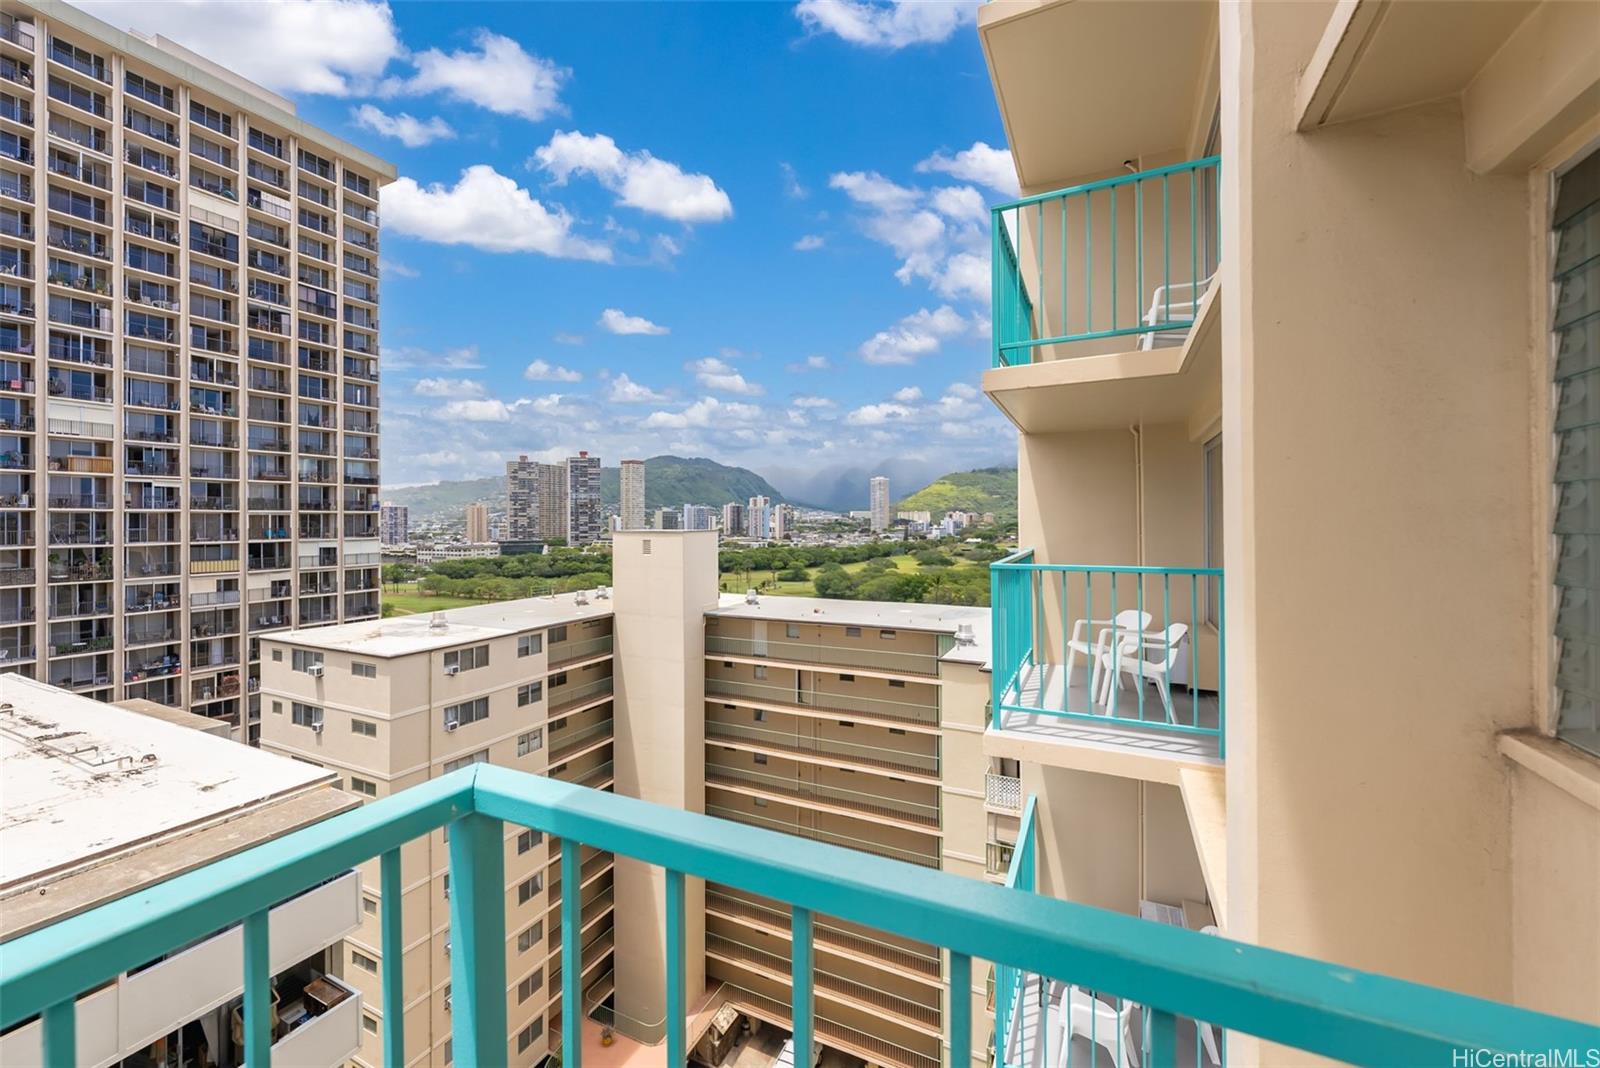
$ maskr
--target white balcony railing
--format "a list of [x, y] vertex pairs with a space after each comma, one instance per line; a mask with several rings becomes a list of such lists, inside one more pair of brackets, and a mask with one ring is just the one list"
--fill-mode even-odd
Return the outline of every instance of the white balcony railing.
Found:
[[1006, 813], [1020, 815], [1022, 808], [1022, 786], [1020, 778], [992, 773], [987, 773], [985, 781], [985, 808]]

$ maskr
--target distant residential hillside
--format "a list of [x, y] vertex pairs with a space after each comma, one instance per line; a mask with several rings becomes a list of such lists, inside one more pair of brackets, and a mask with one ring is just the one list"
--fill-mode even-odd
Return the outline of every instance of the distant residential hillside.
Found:
[[935, 521], [951, 510], [993, 512], [1001, 522], [1014, 522], [1017, 514], [1017, 468], [986, 468], [971, 471], [947, 474], [895, 504], [896, 511], [929, 511]]
[[[702, 458], [687, 458], [665, 455], [646, 459], [646, 508], [679, 507], [686, 503], [719, 506], [730, 501], [746, 501], [750, 496], [765, 495], [776, 503], [786, 499], [762, 477], [744, 468], [727, 466]], [[467, 503], [485, 503], [493, 511], [504, 511], [508, 504], [504, 475], [496, 477], [441, 482], [424, 486], [384, 489], [382, 499], [409, 507], [412, 522], [460, 519]], [[620, 470], [616, 467], [603, 467], [601, 485], [603, 503], [615, 508], [620, 498]]]

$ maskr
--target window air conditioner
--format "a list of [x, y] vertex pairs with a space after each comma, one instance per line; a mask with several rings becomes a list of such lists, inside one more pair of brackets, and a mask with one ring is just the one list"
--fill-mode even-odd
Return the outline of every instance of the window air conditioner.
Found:
[[460, 667], [457, 665], [449, 665], [444, 668], [444, 674], [448, 677], [453, 677], [458, 675], [460, 671]]
[[312, 664], [307, 669], [307, 674], [314, 678], [322, 679], [324, 672], [324, 667], [320, 664]]

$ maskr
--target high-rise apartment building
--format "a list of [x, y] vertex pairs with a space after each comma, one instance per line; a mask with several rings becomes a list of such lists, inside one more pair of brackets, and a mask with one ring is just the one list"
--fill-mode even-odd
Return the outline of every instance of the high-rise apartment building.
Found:
[[[1588, 384], [1600, 362], [1596, 220], [1600, 215], [1600, 8], [1553, 2], [1444, 10], [1430, 3], [1320, 7], [1260, 2], [1099, 6], [1001, 1], [978, 9], [979, 31], [1023, 199], [994, 208], [993, 336], [983, 390], [1019, 430], [1019, 553], [995, 564], [993, 719], [984, 746], [994, 762], [1015, 762], [1041, 816], [1027, 845], [1042, 893], [1336, 962], [1600, 1023], [1600, 770], [1592, 502], [1599, 480]], [[1021, 1063], [1016, 1040], [1046, 1011], [1078, 1013], [1071, 987], [1012, 974], [994, 996], [1015, 1034], [1000, 1036], [1000, 1062]], [[1184, 1024], [1178, 1062], [1215, 1064], [1219, 1036]], [[1227, 1057], [1268, 1064], [1298, 1059], [1239, 1035], [1226, 1042]], [[1404, 635], [1405, 665], [1369, 655], [1378, 632]], [[1092, 124], [1055, 107], [1061, 100], [1093, 101]]]
[[120, 32], [64, 2], [18, 0], [0, 14], [0, 314], [0, 448], [9, 458], [0, 485], [0, 671], [19, 671], [98, 699], [146, 698], [243, 725], [254, 720], [255, 639], [272, 629], [378, 616], [378, 191], [395, 176], [391, 165], [302, 121], [293, 104], [162, 38]]
[[[138, 700], [149, 714], [98, 702], [15, 674], [0, 676], [0, 757], [7, 781], [0, 795], [0, 944], [46, 928], [86, 909], [151, 891], [176, 876], [356, 808], [360, 792], [343, 792], [344, 780], [325, 768], [248, 748], [211, 733], [218, 721]], [[244, 956], [237, 926], [128, 968], [77, 1001], [77, 1065], [242, 1064], [241, 1017]], [[301, 1068], [336, 1068], [356, 1053], [373, 1019], [373, 1002], [339, 978], [344, 938], [357, 933], [362, 917], [361, 877], [348, 869], [315, 887], [276, 903], [267, 913], [274, 939], [270, 976], [276, 999], [272, 1059]], [[42, 1065], [42, 1025], [37, 1018], [0, 1033], [0, 1065]]]
[[869, 504], [871, 529], [876, 532], [886, 531], [891, 527], [893, 514], [891, 507], [889, 480], [886, 476], [873, 476], [869, 483]]
[[580, 451], [578, 455], [565, 460], [566, 540], [569, 545], [589, 544], [599, 540], [603, 530], [601, 503], [601, 461], [599, 457], [591, 457], [587, 451]]
[[655, 512], [652, 527], [657, 530], [675, 530], [683, 528], [681, 513], [674, 509], [662, 508]]
[[689, 530], [710, 530], [715, 528], [717, 517], [715, 510], [709, 506], [689, 504], [685, 503], [682, 509], [683, 528]]
[[466, 506], [464, 512], [464, 532], [466, 541], [475, 544], [482, 544], [491, 541], [488, 508], [480, 503], [471, 503]]
[[409, 510], [407, 506], [386, 502], [381, 503], [379, 525], [381, 545], [404, 545], [409, 539]]
[[646, 525], [645, 496], [645, 464], [643, 460], [623, 459], [620, 465], [620, 530], [643, 529]]
[[721, 514], [721, 528], [723, 533], [728, 536], [740, 537], [745, 535], [747, 531], [746, 512], [745, 505], [735, 502], [730, 502], [723, 506]]
[[508, 519], [507, 528], [510, 540], [545, 540], [567, 537], [567, 472], [564, 464], [544, 464], [523, 455], [507, 464]]
[[771, 537], [772, 511], [770, 498], [759, 495], [749, 498], [745, 510], [745, 534], [752, 539], [767, 539]]
[[778, 504], [772, 507], [771, 536], [774, 540], [782, 540], [789, 536], [793, 533], [794, 517], [794, 510], [792, 506], [785, 504]]

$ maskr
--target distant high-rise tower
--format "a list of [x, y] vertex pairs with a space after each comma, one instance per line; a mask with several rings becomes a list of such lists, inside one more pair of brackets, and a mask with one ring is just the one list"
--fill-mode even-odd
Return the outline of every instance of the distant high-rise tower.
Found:
[[683, 529], [681, 515], [676, 509], [662, 508], [656, 511], [654, 529], [661, 530], [672, 530]]
[[580, 451], [578, 455], [565, 461], [566, 479], [566, 540], [569, 545], [589, 544], [599, 540], [603, 529], [600, 492], [601, 460], [598, 456], [590, 456], [587, 451]]
[[465, 511], [465, 536], [467, 541], [473, 543], [484, 543], [489, 541], [489, 519], [487, 507], [480, 503], [467, 504]]
[[793, 533], [794, 515], [793, 507], [786, 504], [778, 504], [772, 508], [771, 537], [775, 540], [781, 540]]
[[876, 476], [871, 478], [869, 482], [871, 526], [872, 530], [878, 532], [885, 531], [890, 528], [892, 520], [889, 480], [886, 476]]
[[646, 524], [645, 501], [645, 464], [643, 460], [623, 459], [620, 466], [620, 511], [621, 529], [628, 530], [643, 529]]
[[749, 499], [746, 508], [746, 535], [755, 539], [767, 539], [771, 538], [771, 502], [767, 496], [754, 496]]
[[722, 532], [728, 536], [745, 536], [746, 530], [745, 505], [735, 502], [731, 502], [724, 505], [722, 511]]
[[710, 530], [715, 528], [715, 513], [710, 506], [687, 504], [683, 506], [682, 514], [683, 520], [683, 529], [692, 530]]
[[401, 545], [408, 541], [408, 507], [390, 502], [382, 502], [380, 509], [380, 519], [379, 524], [381, 545]]
[[508, 504], [508, 514], [507, 525], [509, 538], [513, 540], [531, 539], [541, 534], [538, 528], [539, 492], [539, 469], [544, 466], [523, 455], [515, 461], [507, 462], [506, 469]]

